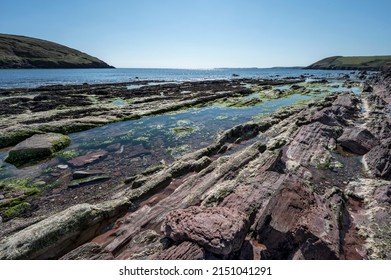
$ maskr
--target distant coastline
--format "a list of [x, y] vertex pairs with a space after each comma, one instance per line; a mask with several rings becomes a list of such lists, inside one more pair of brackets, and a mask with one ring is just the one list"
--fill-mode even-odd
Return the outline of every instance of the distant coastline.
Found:
[[312, 69], [335, 70], [357, 70], [378, 71], [391, 68], [391, 55], [386, 56], [338, 56], [328, 57], [314, 63], [304, 69]]
[[0, 34], [0, 69], [31, 69], [35, 68], [42, 69], [86, 68], [114, 68], [103, 61], [95, 57], [71, 48], [52, 42], [34, 38], [22, 36], [5, 34]]

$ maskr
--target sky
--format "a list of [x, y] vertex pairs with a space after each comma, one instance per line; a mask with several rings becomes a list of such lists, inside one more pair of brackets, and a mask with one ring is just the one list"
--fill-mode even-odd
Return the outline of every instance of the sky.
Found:
[[116, 67], [123, 68], [196, 68], [241, 67], [305, 66], [326, 57], [337, 55], [391, 55], [391, 0], [231, 0], [68, 0], [64, 1], [44, 0], [0, 0], [0, 33], [23, 35], [53, 41], [79, 50], [95, 56]]

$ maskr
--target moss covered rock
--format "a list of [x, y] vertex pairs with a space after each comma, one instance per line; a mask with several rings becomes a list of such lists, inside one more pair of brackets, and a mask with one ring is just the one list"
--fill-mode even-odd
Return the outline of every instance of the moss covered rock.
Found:
[[6, 162], [19, 166], [50, 157], [56, 152], [63, 149], [69, 145], [71, 141], [69, 137], [61, 134], [53, 133], [48, 133], [46, 134], [36, 134], [31, 137], [20, 143], [10, 150], [8, 156], [5, 160]]
[[117, 217], [122, 214], [129, 208], [130, 204], [126, 199], [118, 199], [96, 205], [84, 204], [75, 205], [67, 209], [26, 228], [9, 237], [3, 238], [0, 242], [0, 260], [7, 259], [48, 259], [57, 258], [94, 237], [96, 233], [106, 226], [112, 218]]

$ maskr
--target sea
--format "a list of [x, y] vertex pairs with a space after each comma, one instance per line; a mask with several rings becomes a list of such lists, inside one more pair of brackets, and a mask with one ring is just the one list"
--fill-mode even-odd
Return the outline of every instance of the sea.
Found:
[[81, 84], [86, 83], [93, 84], [106, 83], [129, 82], [141, 80], [183, 81], [189, 81], [219, 79], [242, 78], [276, 78], [297, 77], [303, 75], [309, 77], [313, 76], [319, 78], [334, 78], [351, 73], [353, 71], [333, 70], [312, 70], [300, 68], [226, 68], [204, 69], [162, 69], [140, 68], [118, 68], [114, 69], [0, 69], [0, 88], [23, 88], [27, 87], [31, 88], [41, 86], [63, 84]]

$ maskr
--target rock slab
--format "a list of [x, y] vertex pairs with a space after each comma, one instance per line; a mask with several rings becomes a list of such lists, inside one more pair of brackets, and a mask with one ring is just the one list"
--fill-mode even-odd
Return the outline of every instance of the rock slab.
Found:
[[51, 156], [56, 152], [66, 147], [70, 144], [71, 140], [68, 136], [56, 133], [47, 133], [45, 134], [37, 134], [21, 142], [11, 149], [5, 161], [12, 164], [19, 166], [47, 158]]
[[239, 250], [243, 241], [245, 238], [248, 226], [248, 221], [245, 214], [237, 210], [224, 207], [205, 208], [194, 206], [186, 209], [180, 209], [171, 211], [166, 217], [162, 224], [161, 228], [165, 235], [175, 241], [191, 241], [203, 247], [207, 250], [216, 254], [227, 255], [232, 252]]
[[391, 143], [385, 143], [375, 147], [363, 157], [368, 170], [371, 175], [376, 177], [385, 178], [389, 178], [391, 175]]
[[363, 155], [367, 153], [371, 149], [375, 146], [379, 144], [379, 142], [367, 129], [359, 128], [346, 128], [343, 133], [337, 140], [340, 145], [345, 148], [356, 154]]

